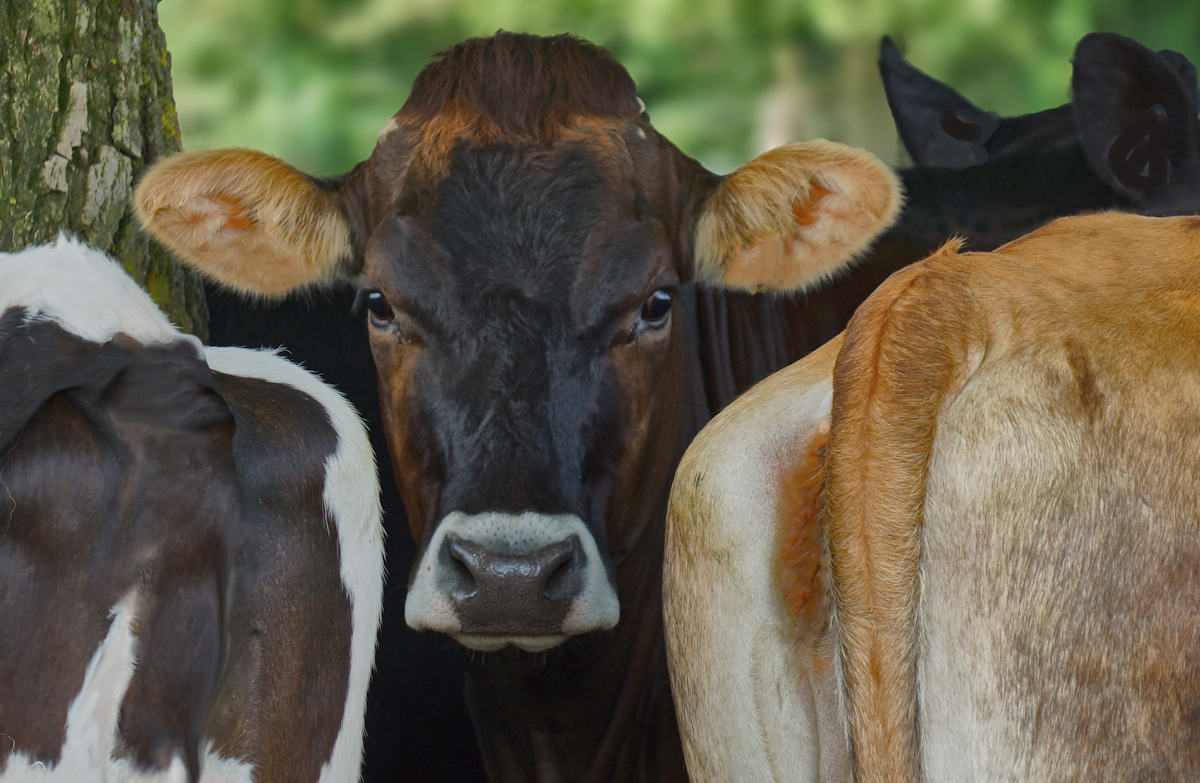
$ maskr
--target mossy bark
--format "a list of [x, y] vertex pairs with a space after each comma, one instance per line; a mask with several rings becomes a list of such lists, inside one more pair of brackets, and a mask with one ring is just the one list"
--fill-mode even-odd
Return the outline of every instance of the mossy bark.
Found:
[[181, 149], [179, 126], [172, 93], [169, 54], [158, 22], [156, 0], [0, 0], [0, 171], [0, 251], [12, 252], [30, 244], [51, 242], [59, 231], [69, 232], [116, 257], [174, 321], [185, 330], [205, 338], [207, 317], [203, 289], [197, 277], [179, 265], [141, 229], [131, 209], [132, 187], [148, 165], [161, 156]]

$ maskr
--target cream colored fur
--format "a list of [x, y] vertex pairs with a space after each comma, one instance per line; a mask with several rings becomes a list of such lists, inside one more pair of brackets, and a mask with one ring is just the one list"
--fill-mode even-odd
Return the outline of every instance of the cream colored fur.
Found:
[[697, 278], [734, 289], [793, 291], [812, 286], [828, 278], [869, 246], [872, 240], [895, 221], [902, 203], [900, 184], [893, 172], [869, 152], [822, 140], [779, 146], [752, 159], [724, 179], [704, 203], [696, 231]]
[[[813, 748], [827, 748], [820, 727], [846, 716], [856, 781], [1185, 780], [1200, 778], [1200, 492], [1200, 217], [1158, 218], [1108, 214], [1064, 219], [989, 254], [961, 254], [953, 245], [894, 277], [860, 309], [837, 356], [832, 392], [819, 374], [831, 357], [814, 356], [753, 388], [699, 436], [682, 463], [672, 495], [665, 594], [669, 651], [687, 761], [696, 780], [813, 779]], [[822, 416], [831, 417], [825, 469], [833, 622], [843, 700], [841, 709], [801, 706], [813, 676], [801, 649], [780, 644], [779, 599], [767, 586], [778, 555], [778, 477], [812, 439]]]
[[832, 365], [841, 341], [839, 337], [802, 361], [774, 375], [734, 402], [703, 431], [688, 451], [676, 475], [668, 518], [664, 589], [664, 613], [673, 689], [689, 772], [693, 781], [839, 781], [849, 779], [843, 723], [838, 718], [835, 671], [829, 653], [801, 642], [786, 606], [779, 577], [779, 525], [782, 484], [792, 465], [828, 429]]
[[311, 180], [282, 161], [262, 153], [241, 149], [224, 149], [176, 154], [153, 165], [143, 178], [135, 193], [136, 214], [152, 235], [201, 273], [242, 292], [280, 298], [293, 290], [331, 277], [351, 255], [350, 230], [335, 196], [317, 187]]

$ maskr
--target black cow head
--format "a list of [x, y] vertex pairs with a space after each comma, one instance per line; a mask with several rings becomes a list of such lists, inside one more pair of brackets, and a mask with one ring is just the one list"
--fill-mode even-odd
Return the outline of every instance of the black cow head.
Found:
[[148, 173], [137, 193], [138, 212], [153, 234], [207, 275], [242, 290], [275, 297], [320, 281], [348, 280], [365, 294], [388, 441], [419, 552], [405, 610], [410, 626], [446, 632], [472, 649], [548, 649], [572, 635], [614, 627], [620, 615], [623, 570], [656, 573], [669, 480], [691, 433], [688, 359], [697, 335], [679, 292], [691, 280], [747, 289], [799, 290], [839, 269], [894, 219], [900, 201], [895, 177], [867, 153], [826, 142], [790, 145], [763, 154], [724, 178], [709, 173], [653, 130], [628, 73], [604, 51], [574, 38], [502, 34], [454, 46], [420, 74], [404, 107], [383, 128], [373, 155], [341, 179], [317, 181], [266, 155], [242, 150], [187, 153], [162, 162]]

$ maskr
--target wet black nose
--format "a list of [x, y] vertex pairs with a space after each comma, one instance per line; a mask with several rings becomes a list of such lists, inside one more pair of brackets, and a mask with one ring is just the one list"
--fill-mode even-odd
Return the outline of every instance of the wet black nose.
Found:
[[448, 583], [443, 585], [462, 624], [462, 633], [475, 634], [536, 635], [560, 633], [571, 601], [579, 595], [583, 587], [583, 576], [586, 557], [577, 535], [527, 553], [503, 554], [489, 551], [479, 544], [453, 535], [447, 535], [439, 554], [444, 563], [443, 574]]

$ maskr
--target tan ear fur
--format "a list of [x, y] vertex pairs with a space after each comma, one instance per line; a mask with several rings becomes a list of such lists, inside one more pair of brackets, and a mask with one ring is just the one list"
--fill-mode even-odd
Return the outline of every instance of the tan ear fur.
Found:
[[874, 238], [894, 222], [902, 205], [901, 185], [892, 171], [869, 152], [822, 140], [780, 146], [758, 156], [727, 176], [705, 202], [696, 229], [696, 278], [734, 289], [792, 291], [801, 290], [828, 278], [865, 249]]
[[235, 289], [268, 297], [281, 297], [295, 289], [330, 277], [351, 254], [350, 230], [334, 193], [326, 192], [290, 165], [262, 153], [239, 148], [180, 153], [154, 164], [142, 179], [135, 193], [136, 214], [151, 234], [199, 272]]

